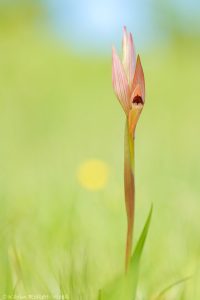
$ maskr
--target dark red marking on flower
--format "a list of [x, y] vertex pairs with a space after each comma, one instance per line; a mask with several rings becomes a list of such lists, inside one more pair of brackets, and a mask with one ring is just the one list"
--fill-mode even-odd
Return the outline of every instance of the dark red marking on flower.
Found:
[[136, 105], [141, 104], [143, 105], [144, 104], [143, 100], [141, 96], [138, 95], [134, 97], [132, 103], [134, 104], [138, 104]]

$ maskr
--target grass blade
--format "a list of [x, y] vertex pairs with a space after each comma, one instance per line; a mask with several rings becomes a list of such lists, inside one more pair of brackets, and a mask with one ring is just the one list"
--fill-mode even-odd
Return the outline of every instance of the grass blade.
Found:
[[156, 300], [161, 300], [165, 294], [169, 292], [170, 290], [179, 285], [189, 280], [189, 278], [190, 280], [192, 276], [188, 276], [188, 277], [183, 278], [171, 284], [165, 288], [160, 292], [159, 293], [155, 298], [152, 299]]
[[151, 218], [152, 217], [153, 205], [152, 205], [146, 221], [145, 225], [138, 241], [134, 252], [131, 258], [129, 272], [129, 278], [131, 287], [131, 297], [133, 297], [129, 299], [135, 299], [136, 295], [138, 282], [139, 274], [139, 267], [140, 261], [144, 246], [147, 236], [149, 229]]
[[138, 279], [139, 275], [139, 264], [144, 246], [145, 242], [148, 232], [150, 224], [152, 213], [152, 206], [149, 213], [149, 214], [144, 227], [137, 244], [134, 252], [131, 258], [130, 265], [130, 266], [126, 274], [122, 276], [120, 276], [116, 279], [109, 285], [105, 288], [101, 290], [101, 294], [99, 294], [99, 299], [104, 300], [135, 300], [137, 288]]

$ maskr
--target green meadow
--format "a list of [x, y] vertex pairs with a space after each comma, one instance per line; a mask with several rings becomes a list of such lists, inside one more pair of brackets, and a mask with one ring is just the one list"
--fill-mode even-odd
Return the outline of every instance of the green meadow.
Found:
[[[98, 290], [118, 274], [123, 272], [126, 231], [126, 217], [123, 188], [123, 151], [124, 115], [113, 93], [111, 79], [111, 56], [80, 55], [62, 43], [43, 33], [39, 33], [23, 20], [22, 25], [17, 18], [13, 23], [1, 22], [0, 37], [0, 299], [15, 299], [21, 295], [30, 295], [40, 297], [47, 295], [52, 299], [58, 299], [63, 294], [67, 300], [90, 300], [97, 299]], [[197, 38], [184, 36], [175, 38], [169, 45], [157, 46], [141, 54], [146, 80], [146, 102], [136, 133], [136, 219], [134, 237], [134, 243], [137, 241], [152, 203], [154, 207], [152, 220], [141, 263], [138, 293], [138, 300], [153, 300], [155, 295], [171, 284], [190, 275], [190, 280], [174, 287], [159, 299], [166, 300], [200, 300], [200, 170], [199, 113], [200, 109], [199, 92], [199, 61], [200, 43]], [[80, 183], [77, 173], [81, 165], [94, 158], [108, 167], [108, 177], [100, 189], [89, 190]], [[102, 174], [89, 174], [94, 177]]]

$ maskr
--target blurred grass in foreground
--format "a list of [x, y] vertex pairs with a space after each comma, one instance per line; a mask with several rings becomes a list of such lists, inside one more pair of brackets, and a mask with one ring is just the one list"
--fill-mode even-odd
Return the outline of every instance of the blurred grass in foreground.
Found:
[[[46, 293], [57, 294], [61, 291], [70, 295], [72, 299], [95, 299], [98, 289], [123, 269], [125, 234], [126, 229], [123, 196], [123, 115], [112, 91], [111, 82], [111, 61], [102, 57], [78, 57], [52, 41], [37, 37], [32, 29], [24, 30], [20, 26], [0, 31], [0, 170], [0, 258], [0, 293], [12, 294], [16, 284], [16, 294], [35, 293]], [[143, 258], [140, 280], [140, 293], [146, 299], [170, 283], [187, 275], [194, 274], [193, 278], [183, 286], [172, 291], [171, 299], [200, 299], [199, 276], [200, 225], [199, 221], [200, 207], [199, 197], [200, 193], [199, 181], [200, 177], [199, 108], [199, 56], [200, 44], [198, 40], [185, 38], [164, 49], [155, 49], [148, 53], [142, 55], [147, 85], [147, 98], [145, 108], [137, 130], [136, 141], [136, 176], [137, 194], [135, 239], [138, 236], [151, 202], [154, 202], [154, 214]], [[90, 158], [103, 160], [109, 167], [110, 175], [108, 183], [103, 190], [95, 192], [84, 190], [78, 182], [76, 173], [80, 164]]]

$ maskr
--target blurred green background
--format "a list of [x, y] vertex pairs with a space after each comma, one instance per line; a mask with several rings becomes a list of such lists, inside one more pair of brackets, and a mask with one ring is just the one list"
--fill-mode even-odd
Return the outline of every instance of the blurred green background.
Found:
[[[93, 49], [81, 40], [79, 44], [66, 36], [60, 35], [53, 30], [48, 3], [24, 1], [1, 1], [0, 6], [0, 298], [7, 299], [9, 295], [49, 295], [54, 299], [62, 292], [70, 299], [95, 299], [99, 288], [123, 271], [126, 224], [123, 190], [123, 145], [124, 115], [112, 91], [111, 78], [111, 45], [119, 43], [113, 38], [112, 44], [102, 38], [103, 50]], [[162, 299], [177, 299], [200, 300], [200, 166], [199, 118], [200, 102], [199, 95], [200, 45], [199, 24], [193, 16], [185, 22], [185, 16], [180, 13], [178, 0], [174, 6], [167, 2], [164, 6], [155, 1], [150, 1], [155, 28], [159, 28], [159, 33], [156, 37], [153, 30], [148, 44], [140, 43], [139, 32], [134, 33], [134, 26], [129, 28], [136, 36], [137, 44], [140, 50], [146, 81], [146, 103], [137, 129], [136, 140], [136, 211], [135, 240], [137, 240], [151, 204], [154, 204], [153, 218], [142, 261], [138, 299], [149, 299], [169, 284], [188, 275], [193, 275], [188, 282], [173, 289]], [[80, 181], [77, 175], [82, 164], [94, 159], [107, 166], [109, 174], [88, 174], [98, 179], [105, 175], [105, 181], [99, 190], [88, 190]], [[116, 30], [121, 40], [121, 23]], [[90, 43], [95, 45], [95, 41], [91, 36]], [[200, 10], [197, 3], [195, 14]]]

